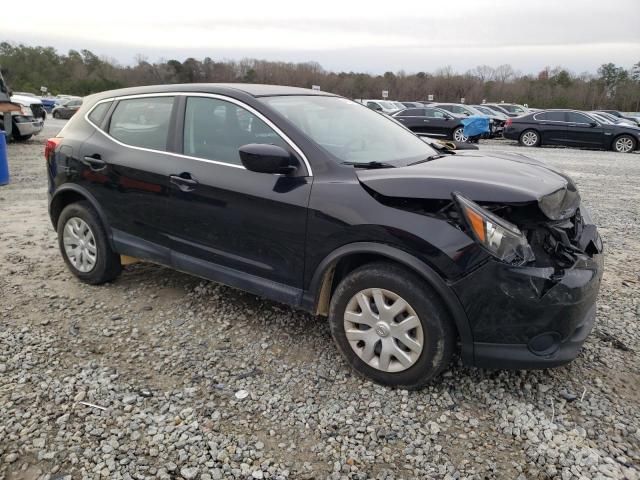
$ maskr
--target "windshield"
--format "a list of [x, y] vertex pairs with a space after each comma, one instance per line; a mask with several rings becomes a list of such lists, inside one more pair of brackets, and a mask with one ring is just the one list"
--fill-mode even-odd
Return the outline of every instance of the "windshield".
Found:
[[386, 164], [405, 164], [425, 159], [430, 156], [438, 154], [435, 150], [398, 123], [383, 115], [345, 98], [324, 96], [274, 96], [259, 99], [285, 117], [341, 162], [360, 163], [378, 162]]

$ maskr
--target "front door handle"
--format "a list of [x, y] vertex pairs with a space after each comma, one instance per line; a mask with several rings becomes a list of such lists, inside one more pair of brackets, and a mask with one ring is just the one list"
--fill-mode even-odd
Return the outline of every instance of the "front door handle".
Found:
[[87, 166], [94, 171], [98, 171], [103, 170], [106, 166], [106, 162], [101, 159], [99, 155], [96, 154], [92, 156], [86, 156], [82, 159], [82, 163]]
[[188, 192], [195, 190], [198, 185], [198, 181], [192, 178], [190, 174], [186, 173], [183, 173], [179, 175], [170, 175], [170, 182], [178, 187], [181, 191]]

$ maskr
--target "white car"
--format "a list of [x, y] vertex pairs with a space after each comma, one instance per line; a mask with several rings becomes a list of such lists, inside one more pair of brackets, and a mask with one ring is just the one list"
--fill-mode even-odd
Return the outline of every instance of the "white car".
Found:
[[12, 95], [10, 98], [11, 102], [20, 106], [21, 111], [12, 113], [12, 124], [13, 122], [12, 133], [13, 139], [17, 141], [25, 141], [38, 134], [43, 129], [44, 123], [43, 118], [46, 114], [41, 101], [36, 97], [28, 95]]
[[395, 102], [384, 100], [368, 99], [364, 99], [359, 102], [371, 109], [382, 112], [387, 114], [391, 114], [405, 108], [403, 105], [401, 109]]

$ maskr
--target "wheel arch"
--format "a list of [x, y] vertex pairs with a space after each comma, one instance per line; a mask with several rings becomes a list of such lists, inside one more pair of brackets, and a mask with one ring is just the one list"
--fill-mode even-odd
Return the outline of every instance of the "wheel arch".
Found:
[[57, 230], [57, 225], [60, 215], [65, 207], [73, 203], [81, 201], [88, 201], [97, 213], [107, 235], [111, 247], [114, 248], [112, 240], [111, 229], [104, 213], [99, 204], [93, 195], [85, 189], [75, 184], [68, 184], [58, 188], [52, 197], [49, 203], [49, 214], [54, 230]]
[[316, 268], [303, 300], [303, 306], [315, 314], [324, 315], [328, 314], [328, 307], [333, 291], [340, 279], [357, 267], [378, 260], [384, 260], [393, 262], [403, 266], [416, 273], [432, 287], [442, 300], [453, 320], [461, 341], [461, 354], [464, 361], [469, 364], [473, 362], [473, 341], [472, 332], [465, 312], [457, 296], [445, 281], [431, 266], [409, 253], [390, 245], [366, 242], [358, 242], [342, 246], [332, 252], [324, 258]]

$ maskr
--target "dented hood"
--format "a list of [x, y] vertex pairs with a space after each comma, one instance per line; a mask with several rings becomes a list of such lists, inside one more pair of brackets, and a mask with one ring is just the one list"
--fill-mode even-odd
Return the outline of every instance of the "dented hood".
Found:
[[436, 199], [451, 199], [452, 193], [457, 192], [474, 201], [511, 204], [537, 202], [544, 214], [554, 220], [571, 217], [580, 203], [580, 197], [573, 181], [563, 173], [544, 163], [521, 155], [504, 153], [481, 154], [477, 151], [461, 151], [454, 155], [450, 155], [430, 161], [407, 167], [363, 170], [359, 168], [356, 173], [361, 183], [379, 194], [390, 197]]

